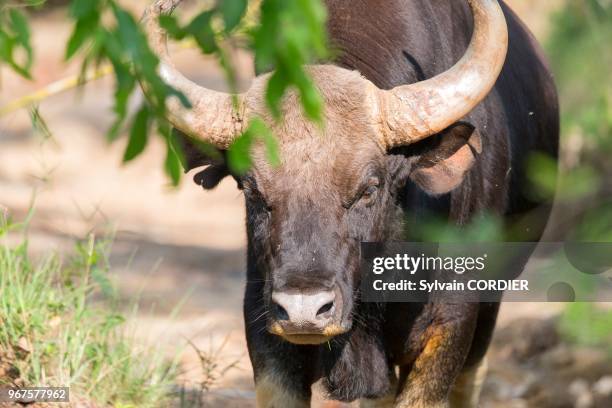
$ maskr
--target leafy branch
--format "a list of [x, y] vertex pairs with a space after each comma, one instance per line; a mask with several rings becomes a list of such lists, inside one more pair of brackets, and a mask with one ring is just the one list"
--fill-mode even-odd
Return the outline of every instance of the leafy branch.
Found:
[[[185, 24], [181, 24], [175, 15], [161, 16], [160, 23], [173, 38], [195, 44], [203, 54], [214, 56], [224, 71], [227, 84], [233, 93], [237, 89], [236, 72], [230, 57], [229, 48], [239, 46], [254, 54], [258, 72], [274, 69], [266, 94], [266, 103], [277, 119], [281, 118], [280, 103], [285, 92], [292, 87], [298, 90], [305, 113], [310, 119], [320, 122], [322, 118], [322, 100], [303, 66], [327, 56], [327, 41], [325, 31], [325, 9], [319, 0], [269, 0], [253, 1], [250, 6], [247, 0], [218, 0]], [[113, 110], [115, 119], [106, 136], [111, 141], [116, 140], [127, 126], [129, 140], [123, 156], [124, 163], [133, 160], [145, 150], [153, 128], [165, 140], [167, 151], [164, 167], [173, 184], [178, 184], [181, 174], [181, 152], [173, 142], [171, 127], [165, 119], [166, 99], [174, 96], [179, 97], [185, 107], [189, 107], [189, 101], [179, 92], [163, 82], [157, 73], [159, 60], [149, 47], [147, 39], [136, 18], [116, 0], [70, 0], [68, 14], [73, 23], [73, 30], [65, 48], [65, 60], [70, 61], [78, 58], [81, 62], [79, 77], [60, 80], [57, 89], [68, 89], [107, 74], [113, 74], [115, 84]], [[0, 6], [0, 64], [5, 64], [24, 78], [30, 79], [34, 58], [27, 15], [20, 6], [44, 6], [45, 0], [29, 0]], [[229, 153], [230, 166], [239, 171], [246, 171], [250, 163], [249, 146], [259, 138], [266, 144], [272, 162], [278, 161], [274, 137], [262, 121], [257, 118], [236, 141]], [[29, 97], [19, 99], [0, 108], [0, 115], [41, 100], [50, 94], [44, 90]], [[128, 108], [131, 99], [137, 91], [139, 83], [148, 90], [146, 99], [133, 115]], [[247, 41], [233, 41], [239, 37]]]

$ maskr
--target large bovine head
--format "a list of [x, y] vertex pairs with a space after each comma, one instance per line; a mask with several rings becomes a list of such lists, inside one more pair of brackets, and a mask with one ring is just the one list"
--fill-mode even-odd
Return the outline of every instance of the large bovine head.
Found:
[[[174, 8], [181, 0], [158, 0], [148, 11], [145, 21], [153, 46], [162, 58], [160, 73], [167, 82], [184, 93], [192, 102], [194, 110], [184, 110], [176, 100], [168, 103], [169, 121], [189, 137], [205, 141], [223, 149], [227, 148], [252, 117], [259, 116], [272, 128], [279, 141], [281, 165], [273, 168], [267, 161], [264, 146], [256, 144], [252, 149], [253, 165], [247, 175], [238, 177], [246, 198], [249, 242], [265, 285], [264, 298], [269, 332], [299, 344], [317, 344], [347, 331], [351, 328], [359, 277], [359, 246], [361, 241], [381, 241], [396, 238], [401, 218], [397, 200], [401, 188], [410, 179], [429, 194], [443, 194], [458, 186], [480, 150], [480, 139], [472, 126], [456, 123], [485, 97], [494, 84], [503, 64], [507, 46], [507, 34], [503, 15], [496, 0], [469, 0], [474, 14], [475, 28], [471, 44], [464, 58], [450, 70], [429, 80], [383, 92], [358, 73], [330, 65], [310, 66], [308, 70], [325, 101], [324, 126], [313, 124], [304, 117], [297, 96], [291, 92], [282, 102], [282, 120], [275, 122], [266, 108], [264, 94], [269, 75], [258, 76], [246, 93], [237, 96], [237, 109], [233, 106], [232, 96], [202, 88], [186, 79], [172, 67], [165, 50], [165, 39], [155, 17]], [[226, 173], [217, 166], [200, 176], [201, 184], [211, 186]], [[411, 153], [399, 151], [400, 146], [410, 146]], [[428, 137], [427, 148], [417, 148]]]

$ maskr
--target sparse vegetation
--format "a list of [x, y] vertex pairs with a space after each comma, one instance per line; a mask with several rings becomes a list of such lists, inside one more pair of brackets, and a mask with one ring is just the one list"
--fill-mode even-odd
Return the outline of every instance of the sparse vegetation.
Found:
[[108, 242], [95, 240], [92, 235], [85, 241], [77, 244], [74, 256], [64, 261], [56, 254], [48, 254], [35, 261], [29, 257], [27, 236], [16, 246], [8, 242], [7, 232], [18, 227], [3, 220], [0, 229], [0, 385], [28, 386], [70, 386], [71, 398], [91, 401], [101, 406], [142, 407], [162, 406], [170, 398], [177, 370], [176, 362], [167, 359], [162, 350], [142, 345], [134, 339], [126, 326], [126, 317], [118, 309], [114, 300], [114, 286], [108, 278], [106, 256], [108, 252]]

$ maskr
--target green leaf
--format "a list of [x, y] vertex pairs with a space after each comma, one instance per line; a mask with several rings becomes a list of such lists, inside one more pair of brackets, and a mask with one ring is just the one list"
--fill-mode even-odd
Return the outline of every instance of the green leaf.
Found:
[[271, 112], [276, 119], [279, 120], [281, 116], [280, 103], [285, 91], [289, 84], [288, 78], [280, 67], [271, 76], [268, 82], [266, 90], [266, 103]]
[[72, 0], [70, 7], [70, 14], [77, 19], [89, 16], [93, 14], [100, 14], [99, 12], [100, 0]]
[[32, 50], [29, 43], [30, 39], [30, 32], [28, 22], [24, 15], [20, 11], [16, 9], [10, 9], [9, 13], [13, 30], [19, 43], [26, 48]]
[[229, 87], [231, 93], [233, 94], [237, 93], [237, 81], [236, 74], [230, 59], [224, 50], [220, 48], [217, 53], [218, 55], [218, 59], [219, 63], [223, 70], [225, 77], [225, 79]]
[[[18, 9], [11, 8], [8, 13], [10, 25], [9, 26], [11, 33], [7, 33], [0, 28], [0, 57], [7, 63], [19, 74], [28, 79], [31, 79], [30, 69], [33, 63], [33, 50], [30, 43], [30, 32], [28, 22], [24, 15]], [[14, 50], [20, 46], [26, 53], [26, 59], [21, 64], [14, 59]]]
[[182, 171], [182, 165], [185, 161], [185, 157], [182, 149], [180, 143], [175, 143], [175, 138], [172, 125], [166, 119], [159, 119], [157, 123], [159, 134], [163, 137], [166, 142], [167, 152], [164, 166], [166, 174], [171, 178], [172, 185], [176, 187], [180, 182]]
[[[140, 57], [139, 52], [143, 45], [143, 37], [140, 31], [140, 28], [131, 14], [117, 5], [113, 5], [113, 12], [117, 21], [117, 27], [115, 32], [122, 46], [131, 58]], [[135, 64], [140, 64], [143, 62], [136, 59], [132, 59]]]
[[129, 70], [125, 65], [114, 62], [113, 63], [115, 69], [116, 83], [114, 110], [116, 117], [115, 122], [107, 135], [108, 140], [112, 141], [115, 140], [124, 121], [127, 115], [127, 107], [129, 98], [136, 86], [136, 81], [135, 79]]
[[94, 14], [82, 19], [77, 22], [67, 44], [65, 54], [65, 60], [68, 60], [73, 57], [86, 42], [94, 37], [99, 23], [99, 14]]
[[275, 0], [263, 0], [260, 9], [260, 23], [251, 35], [253, 38], [253, 47], [255, 52], [256, 72], [261, 73], [270, 70], [276, 66], [276, 51], [282, 43], [282, 37], [280, 32], [281, 26], [279, 19], [282, 9], [279, 2]]
[[169, 86], [167, 86], [167, 90], [168, 96], [176, 96], [184, 107], [188, 109], [192, 109], [192, 105], [189, 99], [181, 92]]
[[220, 8], [223, 17], [224, 25], [226, 33], [228, 33], [234, 29], [240, 22], [246, 12], [247, 8], [247, 0], [220, 0], [219, 8]]
[[252, 164], [250, 154], [253, 143], [257, 140], [263, 141], [266, 151], [266, 157], [272, 166], [276, 166], [280, 165], [280, 159], [278, 143], [276, 138], [261, 118], [256, 117], [252, 119], [246, 131], [239, 137], [233, 143], [228, 150], [228, 164], [231, 170], [239, 174], [244, 174], [251, 168]]
[[135, 117], [130, 133], [128, 145], [124, 154], [123, 161], [124, 163], [133, 159], [143, 151], [147, 143], [150, 124], [150, 111], [147, 105], [143, 105]]
[[253, 140], [253, 135], [247, 128], [247, 131], [237, 138], [228, 149], [228, 167], [234, 172], [239, 175], [244, 174], [250, 169], [252, 164], [250, 156], [250, 151]]
[[0, 61], [4, 61], [8, 62], [12, 61], [12, 55], [15, 42], [13, 38], [3, 31], [0, 26]]
[[159, 22], [160, 26], [167, 32], [169, 36], [177, 40], [183, 40], [187, 34], [187, 32], [181, 28], [178, 22], [174, 16], [170, 15], [161, 15], [159, 18]]
[[304, 82], [299, 85], [301, 101], [305, 112], [308, 118], [319, 123], [322, 121], [323, 101], [318, 91], [308, 77], [305, 76]]
[[166, 174], [170, 177], [173, 186], [178, 186], [180, 182], [181, 176], [181, 161], [179, 156], [168, 139], [167, 146], [167, 153], [165, 162], [164, 166]]
[[218, 46], [215, 37], [215, 33], [212, 27], [211, 22], [214, 12], [212, 9], [201, 13], [193, 19], [191, 23], [186, 27], [186, 31], [191, 34], [204, 54], [212, 54], [218, 50]]
[[298, 88], [300, 95], [300, 100], [307, 117], [320, 123], [322, 119], [323, 101], [314, 85], [302, 66], [324, 58], [328, 55], [325, 25], [326, 11], [321, 1], [317, 0], [300, 0], [294, 1], [272, 0], [263, 0], [261, 5], [260, 24], [251, 34], [255, 53], [256, 71], [260, 73], [274, 68], [275, 70], [266, 90], [266, 104], [277, 120], [281, 117], [280, 106], [284, 92], [293, 87]]
[[281, 165], [278, 141], [274, 135], [268, 128], [260, 119], [256, 119], [255, 126], [257, 126], [256, 130], [265, 143], [266, 151], [266, 156], [268, 161], [271, 165], [275, 167]]

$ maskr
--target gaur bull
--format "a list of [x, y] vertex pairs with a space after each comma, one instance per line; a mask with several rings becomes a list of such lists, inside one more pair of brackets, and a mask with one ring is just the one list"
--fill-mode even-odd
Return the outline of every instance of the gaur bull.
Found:
[[317, 126], [305, 118], [297, 95], [292, 92], [282, 100], [282, 120], [276, 121], [266, 107], [265, 90], [270, 73], [257, 76], [247, 92], [236, 96], [237, 106], [233, 106], [233, 96], [201, 87], [181, 75], [171, 63], [157, 16], [172, 11], [181, 0], [159, 0], [148, 10], [143, 21], [152, 46], [161, 58], [160, 74], [167, 83], [187, 95], [194, 109], [185, 110], [175, 98], [168, 103], [168, 120], [189, 139], [198, 139], [225, 151], [255, 115], [264, 119], [278, 138], [281, 162], [279, 167], [269, 165], [263, 145], [252, 147], [253, 166], [245, 176], [232, 174], [222, 161], [213, 162], [194, 149], [187, 151], [189, 169], [212, 164], [195, 177], [206, 188], [213, 188], [224, 176], [234, 176], [245, 196], [247, 217], [248, 253], [244, 316], [249, 353], [254, 371], [257, 405], [263, 407], [304, 407], [310, 404], [312, 384], [320, 380], [331, 398], [344, 401], [362, 400], [365, 406], [429, 407], [476, 406], [486, 366], [484, 358], [496, 320], [498, 304], [372, 304], [359, 302], [359, 255], [361, 242], [410, 239], [410, 230], [424, 213], [436, 214], [461, 227], [486, 211], [501, 216], [520, 239], [539, 240], [550, 209], [527, 193], [526, 161], [533, 151], [557, 156], [559, 124], [556, 88], [539, 46], [517, 16], [503, 3], [492, 0], [328, 0], [328, 29], [333, 46], [339, 51], [334, 62], [306, 67], [324, 100], [324, 127]]

